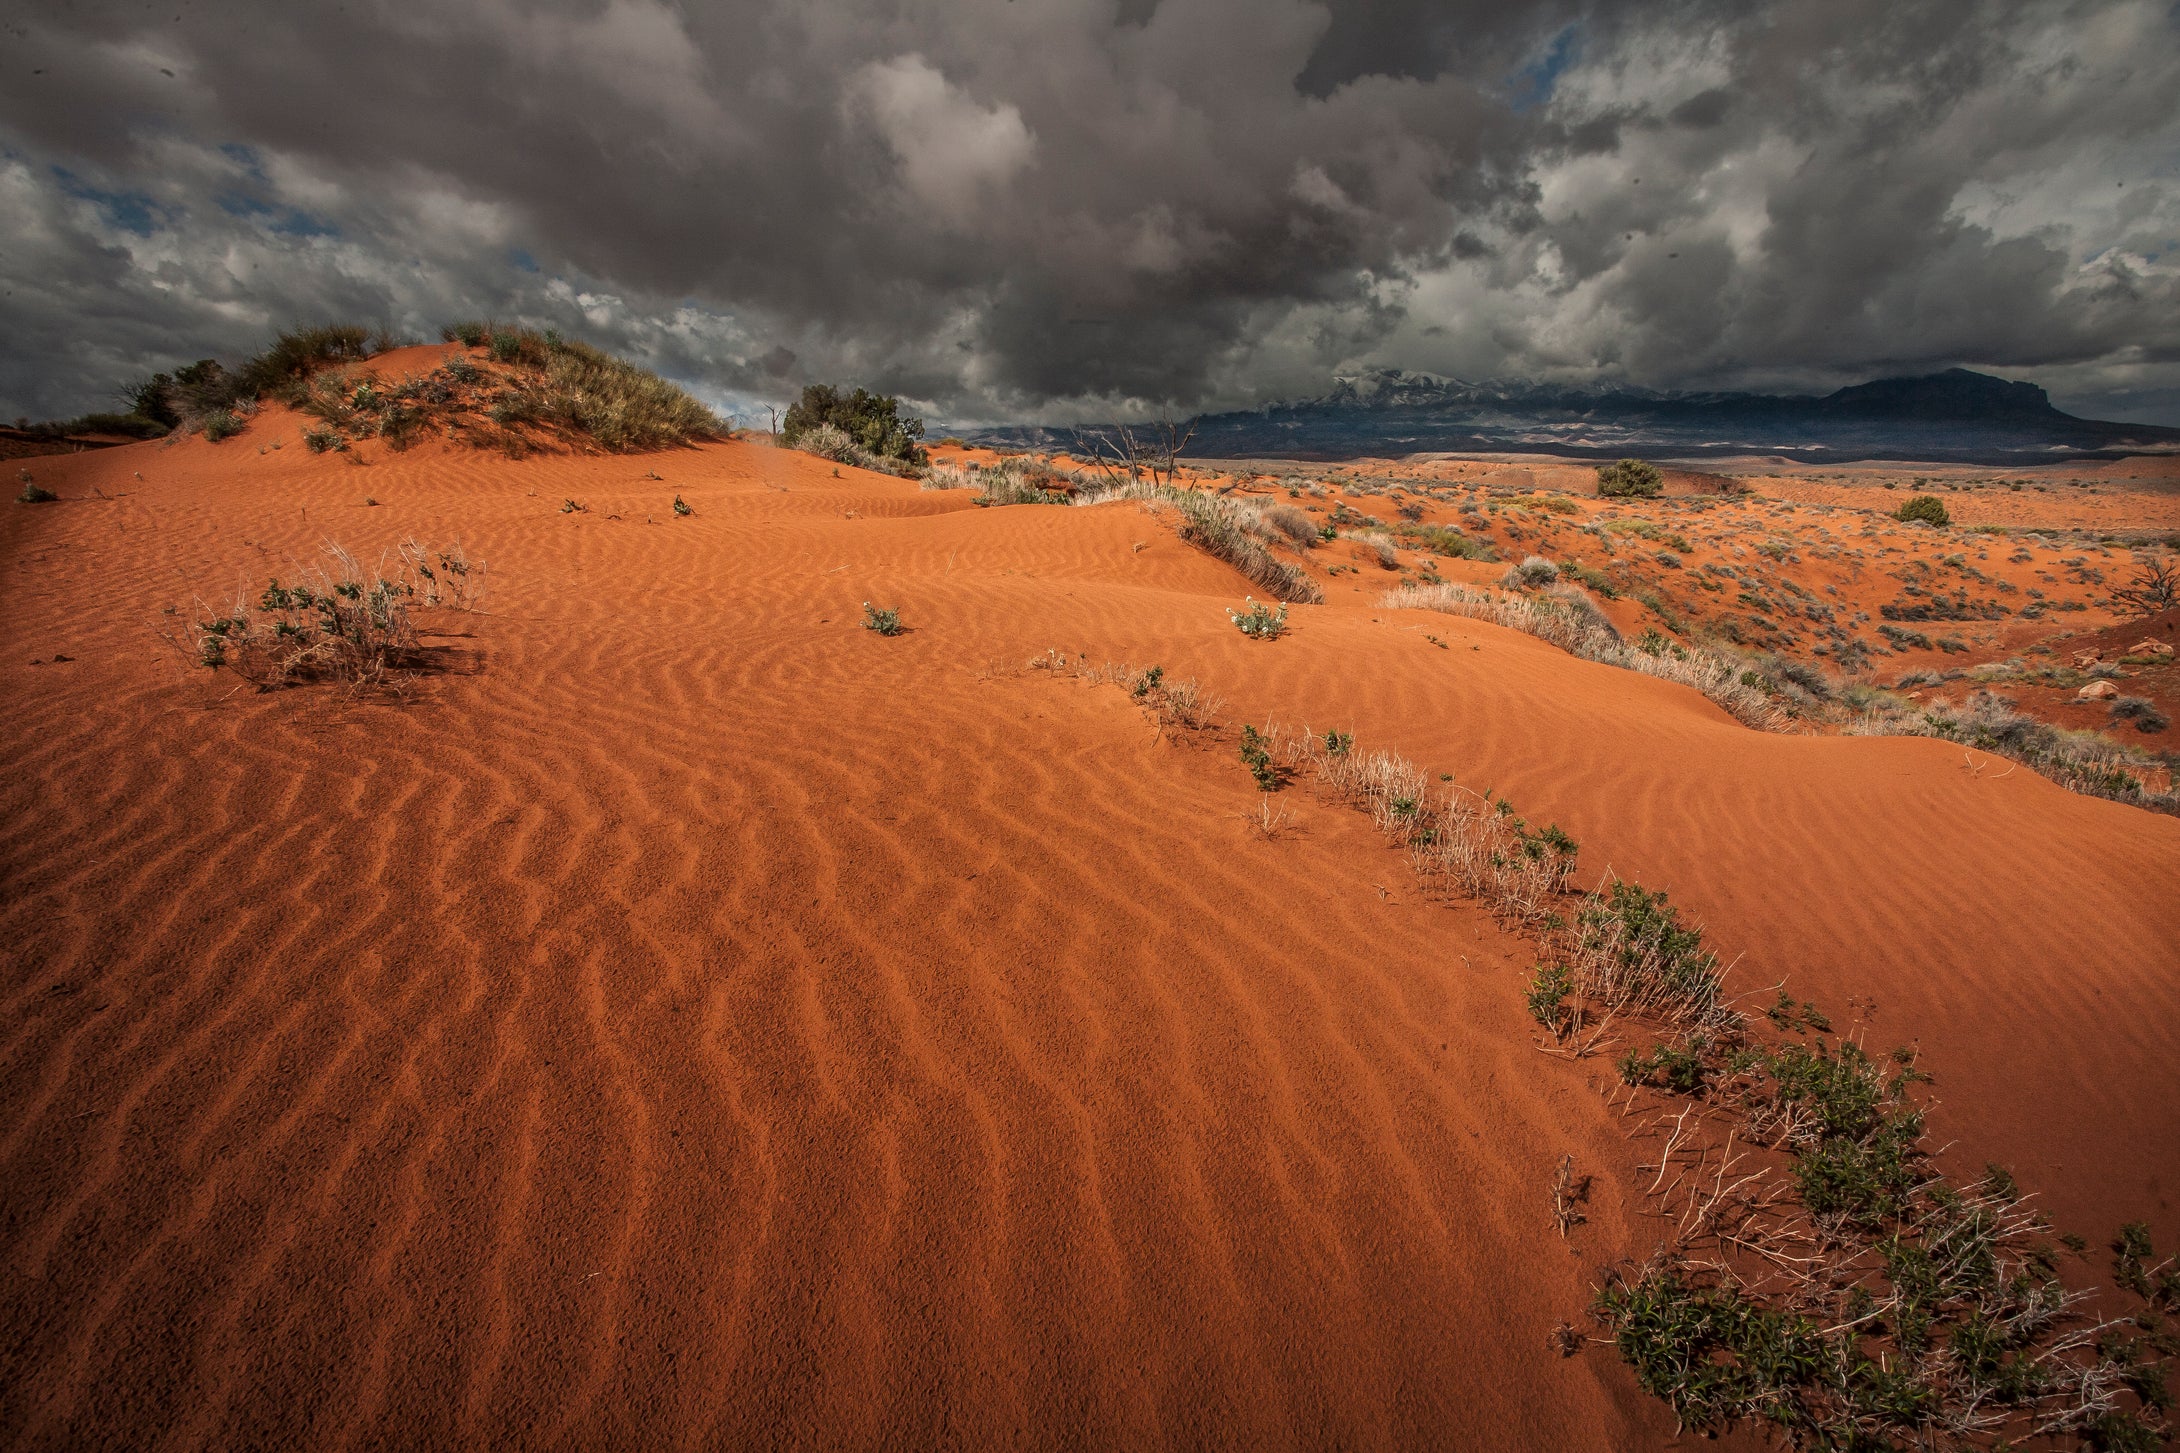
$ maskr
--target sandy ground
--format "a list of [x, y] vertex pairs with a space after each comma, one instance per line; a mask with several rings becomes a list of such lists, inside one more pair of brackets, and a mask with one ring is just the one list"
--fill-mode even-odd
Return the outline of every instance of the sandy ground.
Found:
[[[2180, 821], [2080, 796], [1934, 741], [1783, 737], [1746, 731], [1697, 695], [1474, 622], [1376, 609], [1392, 571], [1341, 572], [1278, 643], [1245, 641], [1226, 621], [1249, 587], [1135, 504], [997, 509], [749, 442], [632, 458], [505, 459], [444, 448], [313, 458], [277, 410], [232, 441], [141, 445], [36, 461], [62, 503], [0, 513], [1, 730], [0, 995], [0, 1442], [19, 1448], [886, 1446], [1658, 1447], [1672, 1422], [1602, 1350], [1562, 1361], [1546, 1339], [1584, 1307], [1597, 1265], [1652, 1243], [1602, 1065], [1539, 1055], [1521, 1005], [1525, 947], [1472, 905], [1426, 901], [1364, 817], [1290, 788], [1288, 828], [1266, 841], [1241, 764], [1163, 733], [1117, 691], [1023, 669], [1046, 649], [1198, 676], [1238, 719], [1343, 727], [1568, 827], [1586, 866], [1670, 889], [1756, 987], [1782, 978], [1878, 1044], [1919, 1044], [1960, 1165], [1999, 1159], [2093, 1241], [2138, 1216], [2172, 1239], [2180, 1174]], [[258, 695], [186, 663], [160, 637], [197, 594], [257, 587], [334, 540], [368, 556], [410, 535], [462, 543], [492, 568], [486, 612], [434, 620], [453, 667], [393, 704], [313, 688]], [[1596, 1179], [1586, 1225], [1559, 1239], [1545, 1189], [1562, 1154]], [[858, 628], [863, 600], [902, 609], [898, 639]]]

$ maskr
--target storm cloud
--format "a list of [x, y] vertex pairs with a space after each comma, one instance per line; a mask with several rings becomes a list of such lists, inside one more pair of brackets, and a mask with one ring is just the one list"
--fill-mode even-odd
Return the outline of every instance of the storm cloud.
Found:
[[1004, 0], [676, 5], [653, 0], [351, 0], [344, 5], [49, 5], [0, 25], [0, 415], [55, 416], [108, 405], [121, 379], [203, 355], [241, 356], [290, 322], [357, 319], [423, 338], [457, 316], [488, 315], [560, 328], [653, 363], [725, 407], [751, 411], [814, 378], [881, 385], [961, 422], [1243, 405], [1323, 391], [1333, 372], [1364, 366], [1666, 387], [1812, 387], [1961, 364], [2036, 379], [2082, 411], [2180, 424], [2180, 24], [2170, 3], [1976, 3], [1972, 0], [1694, 0], [1662, 4], [1241, 0]]

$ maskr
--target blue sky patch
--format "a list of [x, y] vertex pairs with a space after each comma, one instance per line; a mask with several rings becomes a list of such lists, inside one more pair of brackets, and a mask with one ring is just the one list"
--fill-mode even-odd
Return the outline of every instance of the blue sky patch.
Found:
[[110, 226], [145, 238], [174, 220], [172, 213], [146, 193], [131, 191], [109, 191], [92, 186], [65, 168], [57, 166], [50, 169], [66, 194], [94, 204]]
[[1528, 111], [1549, 103], [1556, 89], [1558, 79], [1579, 56], [1580, 25], [1568, 25], [1556, 35], [1541, 56], [1511, 74], [1507, 79], [1510, 103], [1517, 112]]

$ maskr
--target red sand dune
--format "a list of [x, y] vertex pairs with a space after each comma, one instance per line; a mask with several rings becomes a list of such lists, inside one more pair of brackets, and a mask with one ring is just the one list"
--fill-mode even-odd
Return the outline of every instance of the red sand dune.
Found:
[[[1198, 675], [1242, 718], [1344, 727], [1569, 827], [1586, 864], [1673, 890], [1757, 984], [1782, 974], [1844, 1023], [1867, 1001], [1871, 1040], [1922, 1045], [1962, 1160], [2006, 1159], [2066, 1223], [2101, 1238], [2123, 1217], [2177, 1229], [2180, 822], [2080, 796], [1937, 742], [1760, 736], [1690, 693], [1473, 622], [1345, 604], [1299, 609], [1289, 638], [1261, 646], [1226, 623], [1249, 587], [1133, 504], [997, 509], [748, 443], [634, 458], [504, 459], [429, 446], [360, 464], [304, 454], [274, 410], [237, 440], [136, 446], [42, 461], [60, 505], [7, 509], [0, 929], [9, 945], [0, 1031], [0, 1440], [13, 1447], [1322, 1445], [1635, 1448], [1669, 1442], [1672, 1421], [1606, 1353], [1559, 1359], [1546, 1335], [1582, 1311], [1596, 1265], [1650, 1244], [1602, 1068], [1538, 1055], [1521, 1004], [1525, 946], [1472, 905], [1427, 902], [1363, 816], [1293, 790], [1291, 828], [1265, 842], [1241, 764], [1163, 735], [1117, 691], [1021, 668], [1046, 648]], [[408, 704], [345, 700], [325, 688], [241, 694], [162, 644], [163, 607], [290, 569], [332, 538], [367, 556], [409, 534], [461, 542], [492, 567], [487, 613], [438, 619], [466, 669], [426, 678]], [[1545, 1189], [1561, 1154], [1598, 1179], [1588, 1224], [1559, 1239]], [[902, 608], [899, 639], [857, 628], [863, 600]]]

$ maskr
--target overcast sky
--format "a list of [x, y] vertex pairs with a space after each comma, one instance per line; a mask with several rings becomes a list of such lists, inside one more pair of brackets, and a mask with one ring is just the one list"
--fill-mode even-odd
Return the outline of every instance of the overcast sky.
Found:
[[20, 1], [0, 12], [0, 418], [108, 408], [120, 380], [201, 356], [243, 357], [291, 322], [362, 319], [422, 339], [457, 317], [486, 314], [557, 327], [653, 364], [726, 407], [748, 409], [813, 379], [878, 385], [963, 423], [1245, 405], [1324, 392], [1334, 372], [1383, 365], [1479, 377], [1808, 389], [1959, 364], [2037, 380], [2077, 412], [2180, 425], [2180, 12], [2171, 1], [1713, 0], [1638, 4], [1488, 0], [689, 0]]

